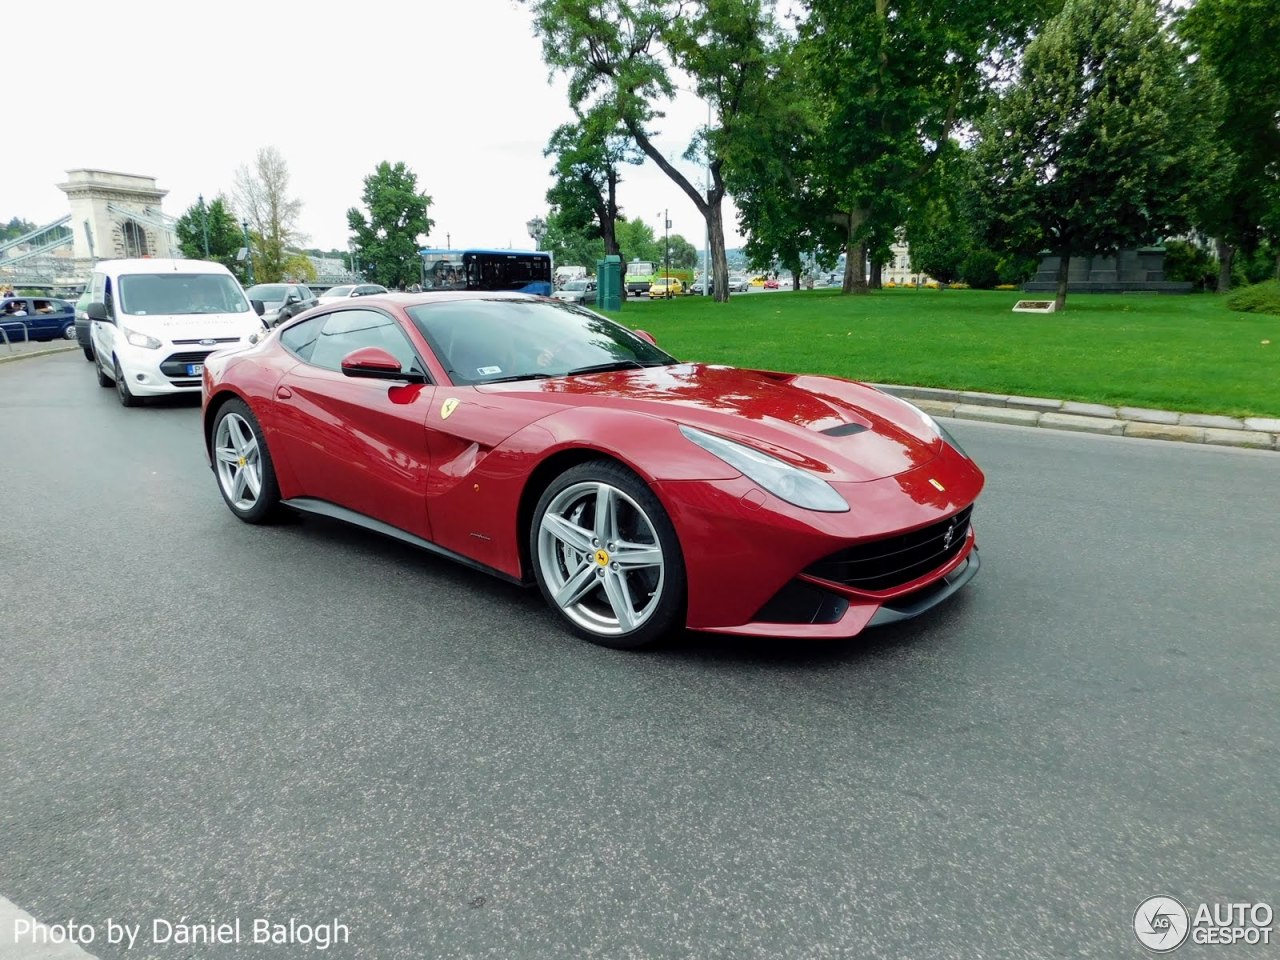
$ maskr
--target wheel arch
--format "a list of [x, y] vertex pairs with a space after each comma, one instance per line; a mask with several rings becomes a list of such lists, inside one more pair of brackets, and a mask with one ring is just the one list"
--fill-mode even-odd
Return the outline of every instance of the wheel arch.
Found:
[[233, 399], [238, 399], [245, 403], [253, 410], [252, 404], [239, 392], [227, 386], [220, 386], [205, 404], [202, 421], [202, 434], [206, 453], [212, 464], [212, 432], [218, 413], [225, 404]]
[[592, 447], [576, 446], [557, 450], [542, 460], [531, 472], [521, 492], [516, 515], [516, 540], [519, 550], [520, 573], [522, 582], [533, 583], [533, 571], [529, 540], [531, 535], [533, 515], [539, 499], [554, 479], [566, 471], [583, 463], [599, 460], [613, 462], [635, 474], [652, 489], [653, 485], [650, 479], [625, 460], [611, 453]]

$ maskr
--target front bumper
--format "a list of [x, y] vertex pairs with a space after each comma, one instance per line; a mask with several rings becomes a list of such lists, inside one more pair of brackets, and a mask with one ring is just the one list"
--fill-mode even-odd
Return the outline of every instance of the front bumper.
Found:
[[[658, 483], [655, 489], [680, 533], [688, 586], [688, 628], [736, 635], [818, 639], [848, 638], [872, 626], [916, 617], [951, 597], [977, 573], [979, 566], [974, 530], [967, 522], [969, 509], [983, 487], [983, 475], [973, 463], [947, 447], [938, 459], [897, 476], [867, 482], [833, 484], [853, 509], [839, 514], [805, 511], [777, 500], [747, 479]], [[911, 554], [901, 565], [882, 558], [842, 560], [866, 548], [888, 545], [890, 558], [900, 545]], [[877, 572], [865, 580], [853, 575], [837, 579], [837, 570], [858, 571], [860, 564], [874, 566]], [[934, 548], [912, 543], [912, 538], [931, 536], [940, 533]], [[897, 566], [904, 570], [900, 578], [881, 574]], [[936, 562], [920, 560], [936, 549]], [[939, 492], [931, 483], [937, 479], [946, 489]]]
[[[154, 350], [129, 346], [123, 349], [117, 344], [116, 356], [131, 393], [141, 396], [155, 396], [198, 392], [201, 388], [203, 363], [214, 347], [193, 347], [189, 345], [167, 345]], [[189, 372], [193, 366], [198, 366], [197, 372]]]

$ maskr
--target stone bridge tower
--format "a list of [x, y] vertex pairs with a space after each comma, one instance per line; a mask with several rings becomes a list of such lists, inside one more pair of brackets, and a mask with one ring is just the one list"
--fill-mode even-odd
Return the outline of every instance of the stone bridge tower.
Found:
[[155, 178], [93, 169], [67, 170], [68, 181], [57, 185], [68, 197], [70, 203], [73, 257], [77, 264], [89, 265], [100, 259], [174, 256], [177, 250], [170, 219], [161, 212], [161, 203], [168, 191], [157, 189]]

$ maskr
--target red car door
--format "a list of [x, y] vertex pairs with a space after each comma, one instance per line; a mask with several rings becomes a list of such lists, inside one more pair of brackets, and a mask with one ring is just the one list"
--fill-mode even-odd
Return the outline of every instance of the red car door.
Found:
[[281, 340], [302, 362], [292, 367], [276, 386], [276, 443], [303, 495], [331, 503], [427, 539], [432, 539], [425, 500], [429, 461], [426, 439], [426, 422], [434, 394], [433, 385], [351, 377], [341, 373], [341, 360], [362, 347], [381, 347], [400, 360], [402, 370], [424, 374], [426, 369], [396, 320], [378, 309], [342, 309], [285, 330]]

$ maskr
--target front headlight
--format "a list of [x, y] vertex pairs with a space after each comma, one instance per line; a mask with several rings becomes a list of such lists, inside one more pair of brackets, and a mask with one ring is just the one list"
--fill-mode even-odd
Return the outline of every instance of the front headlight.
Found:
[[825, 481], [815, 475], [748, 446], [682, 424], [680, 431], [689, 440], [733, 467], [780, 499], [803, 508], [823, 512], [847, 512], [850, 508], [846, 501]]
[[128, 343], [137, 347], [149, 349], [159, 349], [162, 344], [158, 339], [142, 333], [130, 330], [122, 326], [121, 331], [125, 336]]

